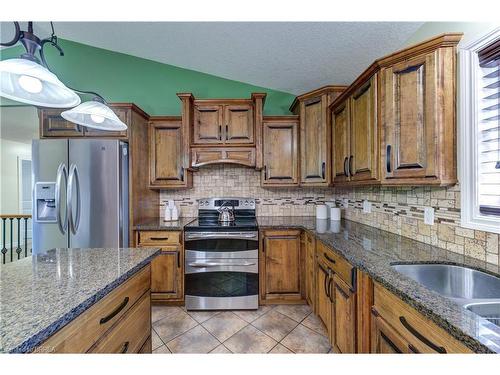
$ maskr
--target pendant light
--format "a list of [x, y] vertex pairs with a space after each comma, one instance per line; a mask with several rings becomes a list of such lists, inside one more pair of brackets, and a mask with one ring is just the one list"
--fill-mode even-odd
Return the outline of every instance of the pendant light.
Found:
[[[13, 46], [19, 41], [25, 48], [26, 52], [19, 58], [0, 61], [0, 95], [9, 99], [37, 106], [59, 108], [66, 108], [78, 105], [81, 101], [79, 96], [72, 90], [64, 85], [47, 67], [43, 53], [43, 47], [45, 43], [50, 43], [54, 44], [54, 40], [50, 39], [41, 40], [33, 34], [33, 27], [30, 21], [28, 25], [28, 31], [20, 31], [19, 23], [15, 22], [16, 31], [13, 39], [7, 43], [0, 43], [1, 46]], [[62, 55], [62, 50], [58, 50]], [[40, 58], [35, 55], [38, 53]]]
[[[65, 86], [49, 68], [45, 59], [43, 48], [47, 42], [59, 51], [60, 56], [65, 56], [62, 48], [58, 45], [53, 26], [51, 21], [52, 37], [41, 40], [33, 34], [33, 23], [28, 21], [28, 31], [21, 31], [18, 22], [14, 22], [16, 32], [14, 38], [9, 42], [0, 44], [2, 46], [14, 46], [19, 40], [27, 51], [18, 59], [11, 59], [0, 61], [0, 96], [25, 103], [43, 107], [62, 108], [76, 107], [61, 113], [62, 117], [71, 122], [88, 127], [106, 131], [122, 131], [128, 128], [106, 104], [104, 98], [95, 92], [79, 90]], [[80, 104], [82, 99], [75, 93], [93, 95], [93, 100]], [[35, 57], [37, 52], [41, 58]]]
[[71, 122], [94, 129], [112, 131], [122, 131], [127, 129], [127, 125], [122, 122], [117, 116], [105, 103], [103, 98], [97, 95], [92, 101], [88, 101], [81, 104], [76, 107], [61, 113], [61, 116], [65, 119]]

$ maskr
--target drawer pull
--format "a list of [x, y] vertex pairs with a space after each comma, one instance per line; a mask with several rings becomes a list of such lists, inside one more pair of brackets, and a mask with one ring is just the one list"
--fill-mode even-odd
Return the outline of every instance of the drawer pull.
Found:
[[385, 341], [396, 353], [401, 354], [402, 354], [402, 352], [387, 336], [382, 332], [380, 332], [380, 335]]
[[103, 318], [100, 319], [100, 323], [101, 325], [106, 323], [113, 319], [119, 312], [123, 310], [128, 303], [129, 301], [129, 297], [125, 297], [122, 303], [113, 311], [107, 316]]
[[170, 238], [168, 237], [150, 237], [150, 240], [161, 241], [167, 240]]
[[329, 270], [330, 271], [329, 273], [328, 290], [328, 297], [331, 303], [333, 303], [333, 300], [331, 287], [333, 280], [333, 278], [331, 274], [331, 271]]
[[120, 353], [122, 354], [127, 353], [129, 346], [130, 342], [128, 341], [126, 341], [123, 345], [121, 350]]
[[408, 344], [408, 348], [410, 351], [411, 352], [415, 354], [420, 354], [420, 352], [414, 345], [410, 344]]
[[414, 328], [408, 323], [404, 316], [400, 316], [399, 319], [403, 326], [420, 341], [434, 350], [439, 353], [447, 353], [446, 349], [444, 347], [436, 345], [424, 336]]
[[336, 262], [335, 260], [331, 258], [326, 254], [324, 254], [325, 259], [332, 263], [333, 264], [337, 263]]

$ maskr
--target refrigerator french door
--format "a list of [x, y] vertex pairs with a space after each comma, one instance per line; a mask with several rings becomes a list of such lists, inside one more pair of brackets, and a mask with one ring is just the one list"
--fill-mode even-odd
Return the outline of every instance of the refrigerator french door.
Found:
[[33, 140], [32, 145], [33, 218], [33, 254], [43, 253], [52, 248], [74, 248], [127, 247], [129, 242], [128, 233], [128, 144], [117, 140], [81, 139], [50, 139], [46, 140]]

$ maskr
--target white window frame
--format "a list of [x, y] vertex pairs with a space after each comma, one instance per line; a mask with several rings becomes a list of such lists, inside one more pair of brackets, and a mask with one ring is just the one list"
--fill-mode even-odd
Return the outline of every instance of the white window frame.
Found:
[[460, 168], [459, 169], [461, 185], [461, 223], [463, 227], [491, 232], [500, 233], [500, 218], [483, 215], [479, 212], [477, 184], [478, 179], [477, 170], [477, 153], [478, 99], [479, 89], [478, 85], [480, 70], [478, 56], [479, 51], [500, 37], [500, 27], [459, 50], [460, 63], [459, 78], [459, 101], [460, 107], [459, 116], [459, 135], [460, 139], [458, 151]]

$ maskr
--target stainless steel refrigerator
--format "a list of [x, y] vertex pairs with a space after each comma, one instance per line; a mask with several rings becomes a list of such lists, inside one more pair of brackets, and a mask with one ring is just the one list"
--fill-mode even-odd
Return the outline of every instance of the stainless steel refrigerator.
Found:
[[33, 254], [43, 253], [52, 248], [93, 248], [108, 247], [115, 248], [128, 246], [128, 144], [117, 140], [81, 139], [52, 139], [48, 140], [33, 140], [32, 145], [33, 217]]

